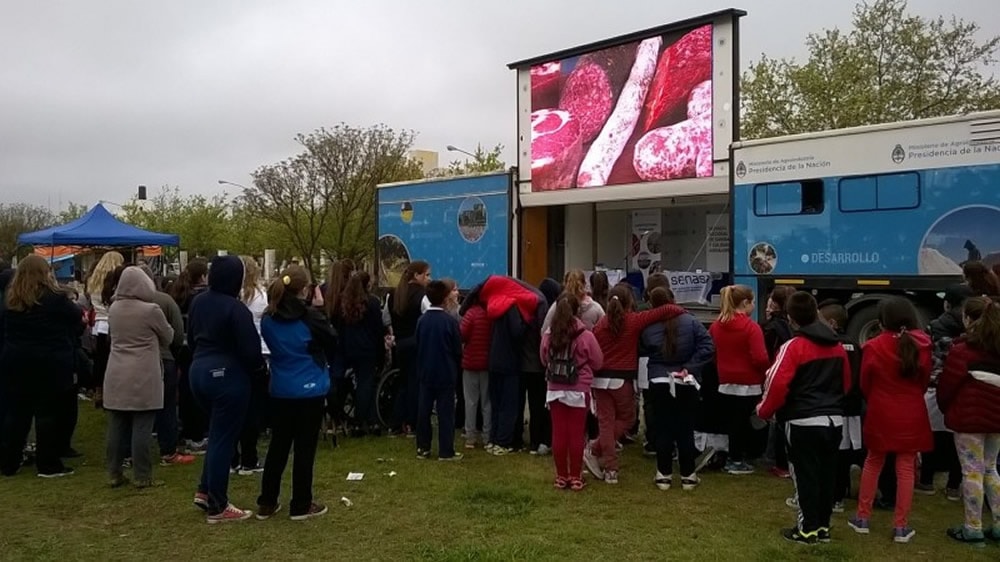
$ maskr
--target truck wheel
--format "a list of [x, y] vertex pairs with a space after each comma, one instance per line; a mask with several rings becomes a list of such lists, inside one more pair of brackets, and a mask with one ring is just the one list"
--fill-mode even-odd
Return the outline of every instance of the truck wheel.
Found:
[[867, 341], [877, 336], [880, 332], [877, 302], [853, 312], [852, 312], [849, 319], [847, 329], [848, 336], [855, 341], [862, 345]]

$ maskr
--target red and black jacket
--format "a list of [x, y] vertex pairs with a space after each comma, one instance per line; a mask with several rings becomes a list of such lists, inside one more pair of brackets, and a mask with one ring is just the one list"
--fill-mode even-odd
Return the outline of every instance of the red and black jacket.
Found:
[[765, 420], [775, 416], [779, 422], [822, 416], [844, 416], [844, 397], [850, 389], [852, 382], [851, 369], [847, 354], [837, 334], [825, 324], [815, 322], [797, 329], [796, 335], [781, 348], [774, 364], [768, 372], [762, 401], [758, 407], [758, 415]]

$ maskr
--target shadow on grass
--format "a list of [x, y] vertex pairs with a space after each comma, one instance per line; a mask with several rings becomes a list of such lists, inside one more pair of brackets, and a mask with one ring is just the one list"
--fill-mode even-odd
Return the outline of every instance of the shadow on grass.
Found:
[[486, 487], [478, 486], [458, 491], [456, 499], [461, 502], [467, 512], [471, 515], [486, 519], [496, 524], [500, 524], [524, 517], [533, 511], [535, 507], [535, 499], [529, 492], [507, 487]]
[[761, 562], [773, 562], [779, 560], [812, 560], [836, 562], [843, 562], [857, 559], [843, 546], [834, 543], [830, 544], [810, 546], [796, 545], [786, 543], [786, 547], [771, 547], [761, 550], [754, 559]]
[[435, 547], [424, 545], [416, 549], [415, 555], [417, 559], [438, 562], [491, 561], [536, 560], [543, 558], [544, 554], [539, 547], [508, 543], [500, 546], [492, 545], [458, 545]]

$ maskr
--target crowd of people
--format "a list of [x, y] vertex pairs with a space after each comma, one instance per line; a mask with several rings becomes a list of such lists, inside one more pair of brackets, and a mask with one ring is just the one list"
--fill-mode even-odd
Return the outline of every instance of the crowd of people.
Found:
[[[677, 303], [664, 274], [649, 274], [640, 292], [626, 282], [611, 286], [604, 272], [569, 271], [561, 283], [547, 278], [536, 287], [509, 277], [491, 276], [461, 297], [453, 280], [432, 280], [430, 263], [412, 261], [384, 303], [374, 293], [371, 277], [348, 260], [336, 261], [318, 286], [302, 266], [290, 264], [265, 286], [254, 258], [229, 256], [192, 260], [177, 279], [166, 283], [147, 268], [111, 251], [104, 254], [78, 289], [58, 285], [45, 258], [29, 255], [0, 276], [0, 473], [10, 477], [32, 462], [40, 478], [72, 475], [65, 461], [79, 455], [72, 446], [79, 396], [87, 395], [107, 413], [106, 468], [109, 486], [157, 487], [153, 466], [185, 465], [205, 456], [193, 501], [211, 523], [270, 518], [280, 511], [281, 480], [292, 451], [292, 490], [287, 513], [296, 521], [324, 515], [328, 508], [313, 498], [313, 464], [324, 425], [344, 426], [350, 436], [413, 435], [418, 460], [434, 456], [433, 418], [437, 416], [437, 459], [458, 462], [454, 431], [462, 430], [464, 448], [501, 456], [524, 450], [553, 457], [556, 489], [580, 491], [587, 487], [584, 468], [597, 480], [616, 485], [623, 476], [619, 453], [645, 429], [644, 453], [657, 457], [651, 483], [659, 490], [698, 488], [703, 470], [720, 470], [735, 476], [753, 473], [763, 457], [773, 458], [772, 475], [793, 480], [796, 493], [785, 502], [798, 511], [797, 525], [781, 532], [788, 541], [805, 544], [829, 542], [832, 513], [843, 512], [851, 490], [851, 466], [862, 467], [857, 509], [847, 523], [856, 533], [869, 534], [873, 507], [894, 509], [892, 540], [905, 544], [916, 534], [907, 521], [913, 494], [935, 494], [935, 473], [948, 472], [945, 495], [965, 505], [964, 523], [946, 531], [954, 540], [974, 544], [1000, 539], [1000, 280], [980, 262], [965, 263], [965, 283], [946, 288], [942, 315], [925, 327], [910, 299], [887, 297], [878, 304], [879, 334], [861, 345], [846, 336], [847, 310], [838, 302], [817, 302], [813, 294], [778, 285], [768, 296], [764, 323], [754, 321], [754, 291], [740, 284], [722, 288], [720, 316], [707, 328]], [[227, 496], [230, 476], [262, 473], [256, 513], [235, 506]], [[378, 377], [389, 361], [400, 370], [390, 418], [384, 428], [375, 403]], [[259, 440], [266, 430], [270, 437], [263, 463], [258, 458]], [[353, 400], [354, 416], [345, 417], [346, 398]], [[36, 446], [25, 447], [33, 424]]]

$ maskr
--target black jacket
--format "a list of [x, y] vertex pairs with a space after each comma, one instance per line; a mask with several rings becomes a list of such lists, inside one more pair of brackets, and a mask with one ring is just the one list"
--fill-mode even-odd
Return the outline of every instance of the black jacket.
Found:
[[238, 297], [243, 283], [244, 267], [242, 261], [236, 256], [222, 256], [212, 260], [209, 278], [209, 289], [193, 298], [188, 316], [189, 326], [187, 333], [187, 343], [193, 357], [191, 372], [192, 376], [205, 375], [214, 370], [222, 369], [234, 371], [239, 375], [226, 380], [239, 380], [241, 375], [250, 378], [263, 375], [265, 364], [262, 353], [261, 340], [254, 323], [252, 313]]
[[396, 345], [396, 352], [403, 355], [411, 355], [416, 353], [416, 328], [421, 315], [422, 300], [426, 293], [425, 288], [417, 283], [411, 283], [408, 288], [407, 301], [403, 314], [397, 314], [394, 301], [395, 297], [394, 293], [389, 296], [388, 303]]
[[838, 332], [839, 339], [847, 354], [852, 377], [850, 390], [846, 394], [844, 401], [844, 415], [853, 417], [858, 416], [862, 416], [864, 411], [864, 398], [861, 391], [860, 378], [861, 366], [863, 354], [862, 346], [842, 332]]
[[462, 347], [459, 323], [452, 315], [442, 310], [431, 309], [419, 319], [415, 336], [417, 344], [417, 374], [420, 384], [433, 388], [447, 388], [456, 386], [460, 370]]
[[852, 375], [847, 355], [837, 334], [828, 326], [820, 322], [815, 322], [799, 329], [794, 336], [780, 350], [774, 364], [768, 372], [764, 396], [758, 408], [759, 416], [765, 419], [775, 416], [779, 422], [822, 416], [844, 416], [844, 396], [851, 386]]
[[350, 324], [346, 323], [342, 315], [338, 314], [332, 319], [332, 323], [339, 337], [340, 352], [346, 360], [370, 361], [379, 362], [380, 357], [384, 355], [385, 335], [385, 328], [382, 321], [382, 314], [379, 301], [376, 297], [371, 296], [366, 304], [366, 308], [360, 321]]
[[787, 317], [784, 313], [775, 313], [763, 323], [762, 328], [764, 334], [765, 344], [769, 358], [773, 363], [781, 346], [793, 337], [793, 332]]
[[82, 310], [63, 293], [47, 291], [41, 296], [38, 304], [24, 311], [8, 310], [5, 305], [0, 312], [0, 374], [6, 383], [22, 388], [38, 388], [59, 392], [70, 389], [74, 383], [74, 374], [77, 370], [76, 351], [79, 340], [84, 330]]

